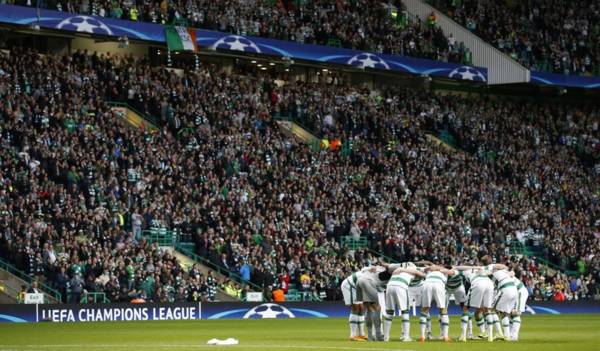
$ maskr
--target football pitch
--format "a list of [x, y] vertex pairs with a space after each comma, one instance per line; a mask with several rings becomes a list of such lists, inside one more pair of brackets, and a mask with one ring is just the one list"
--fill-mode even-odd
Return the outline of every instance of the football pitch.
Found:
[[[464, 343], [453, 341], [446, 343], [437, 341], [401, 343], [398, 339], [400, 332], [400, 320], [395, 318], [392, 330], [393, 341], [387, 342], [352, 342], [347, 340], [348, 332], [347, 320], [340, 318], [317, 319], [319, 318], [243, 320], [237, 319], [223, 320], [123, 322], [14, 324], [0, 323], [0, 351], [17, 350], [65, 351], [80, 350], [177, 350], [283, 350], [395, 350], [399, 351], [418, 350], [483, 350], [571, 351], [600, 350], [600, 315], [529, 315], [523, 317], [523, 325], [519, 342], [503, 342], [471, 341]], [[237, 338], [240, 344], [232, 346], [210, 346], [206, 344], [209, 339], [216, 338], [224, 339], [230, 337]], [[459, 332], [459, 319], [455, 317], [451, 319], [450, 334], [454, 339]], [[413, 318], [410, 335], [416, 339], [418, 332], [417, 320]], [[435, 336], [440, 331], [434, 318], [433, 330]]]

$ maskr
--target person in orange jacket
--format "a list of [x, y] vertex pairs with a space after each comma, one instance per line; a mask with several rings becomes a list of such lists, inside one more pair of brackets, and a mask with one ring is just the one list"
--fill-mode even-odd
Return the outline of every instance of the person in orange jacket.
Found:
[[276, 302], [285, 302], [285, 294], [284, 292], [279, 285], [273, 290], [272, 295], [273, 293], [273, 301]]

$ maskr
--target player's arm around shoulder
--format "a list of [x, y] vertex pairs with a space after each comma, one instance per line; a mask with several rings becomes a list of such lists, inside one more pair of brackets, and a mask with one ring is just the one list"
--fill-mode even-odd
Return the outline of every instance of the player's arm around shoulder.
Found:
[[418, 270], [413, 268], [396, 268], [398, 269], [394, 270], [393, 275], [397, 275], [401, 273], [407, 273], [412, 275], [414, 276], [423, 277], [427, 276], [425, 274]]

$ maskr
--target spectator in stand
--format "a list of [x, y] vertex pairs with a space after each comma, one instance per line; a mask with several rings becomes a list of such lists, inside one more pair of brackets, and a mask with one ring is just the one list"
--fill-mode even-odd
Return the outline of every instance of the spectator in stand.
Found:
[[284, 291], [280, 286], [276, 286], [272, 293], [273, 297], [273, 301], [278, 303], [285, 302], [285, 295]]
[[250, 281], [251, 271], [250, 265], [244, 260], [240, 268], [239, 272], [243, 282], [247, 282]]
[[[600, 269], [597, 228], [591, 215], [599, 212], [597, 179], [593, 175], [598, 142], [597, 106], [573, 106], [562, 103], [537, 103], [490, 99], [480, 96], [441, 96], [413, 89], [370, 90], [345, 83], [343, 79], [315, 82], [297, 81], [289, 76], [235, 69], [230, 72], [208, 65], [180, 76], [164, 68], [151, 66], [147, 59], [122, 58], [81, 52], [61, 56], [41, 55], [29, 49], [11, 48], [10, 55], [0, 55], [0, 122], [1, 129], [0, 220], [5, 230], [0, 233], [0, 254], [35, 275], [38, 257], [42, 257], [43, 274], [52, 285], [64, 291], [76, 275], [113, 301], [131, 301], [131, 295], [145, 293], [149, 302], [175, 301], [182, 286], [188, 301], [215, 300], [218, 283], [210, 271], [206, 276], [184, 271], [176, 258], [133, 233], [132, 214], [140, 213], [142, 230], [154, 227], [195, 234], [197, 252], [237, 273], [245, 261], [250, 269], [250, 281], [262, 287], [275, 284], [276, 277], [287, 270], [292, 284], [319, 298], [339, 298], [338, 284], [355, 269], [377, 263], [376, 251], [399, 261], [431, 260], [467, 263], [486, 253], [501, 261], [515, 260], [525, 273], [524, 283], [536, 292], [536, 298], [551, 298], [555, 284], [569, 284], [535, 260], [510, 256], [512, 246], [520, 241], [539, 240], [552, 262], [572, 270], [581, 258], [595, 293]], [[288, 115], [311, 126], [320, 139], [341, 140], [341, 148], [314, 150], [280, 132], [273, 115]], [[104, 101], [129, 99], [142, 111], [158, 117], [160, 128], [156, 133], [122, 126]], [[349, 235], [353, 224], [360, 236], [368, 238], [369, 247], [351, 252], [340, 245], [340, 237]], [[425, 132], [443, 130], [453, 137], [458, 150], [450, 151], [429, 141]]]
[[73, 303], [80, 303], [81, 297], [84, 291], [84, 282], [82, 278], [80, 273], [75, 273], [73, 278], [70, 280], [70, 284], [69, 284], [71, 292], [71, 298], [70, 302]]
[[300, 281], [302, 288], [303, 291], [309, 291], [311, 287], [311, 278], [308, 271], [304, 271], [302, 275], [300, 277]]
[[[436, 26], [435, 16], [426, 19], [412, 18], [405, 11], [402, 2], [398, 0], [374, 3], [367, 0], [344, 1], [334, 2], [324, 0], [275, 2], [238, 0], [224, 2], [204, 0], [190, 1], [177, 0], [167, 1], [148, 1], [141, 3], [122, 0], [112, 1], [93, 1], [87, 5], [72, 1], [67, 0], [55, 2], [41, 2], [42, 6], [57, 10], [126, 20], [179, 25], [215, 30], [237, 34], [273, 38], [311, 44], [341, 46], [358, 50], [419, 57], [445, 61], [464, 62], [468, 55], [463, 44], [448, 46], [448, 42], [440, 28]], [[34, 2], [16, 1], [16, 5], [35, 6]]]
[[31, 286], [27, 289], [27, 293], [41, 293], [41, 292], [38, 288], [38, 282], [34, 280], [33, 282], [32, 280]]
[[600, 3], [596, 0], [571, 1], [553, 0], [500, 1], [494, 0], [427, 0], [432, 4], [442, 10], [459, 23], [525, 66], [533, 70], [575, 75], [589, 75], [600, 76], [600, 51], [598, 41], [600, 30], [597, 19], [600, 14]]

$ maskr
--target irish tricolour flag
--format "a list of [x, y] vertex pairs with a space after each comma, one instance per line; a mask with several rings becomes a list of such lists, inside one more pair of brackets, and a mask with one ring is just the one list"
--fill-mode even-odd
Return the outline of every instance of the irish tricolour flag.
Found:
[[165, 34], [168, 47], [169, 51], [197, 51], [196, 37], [194, 29], [177, 26], [172, 27], [165, 27]]

